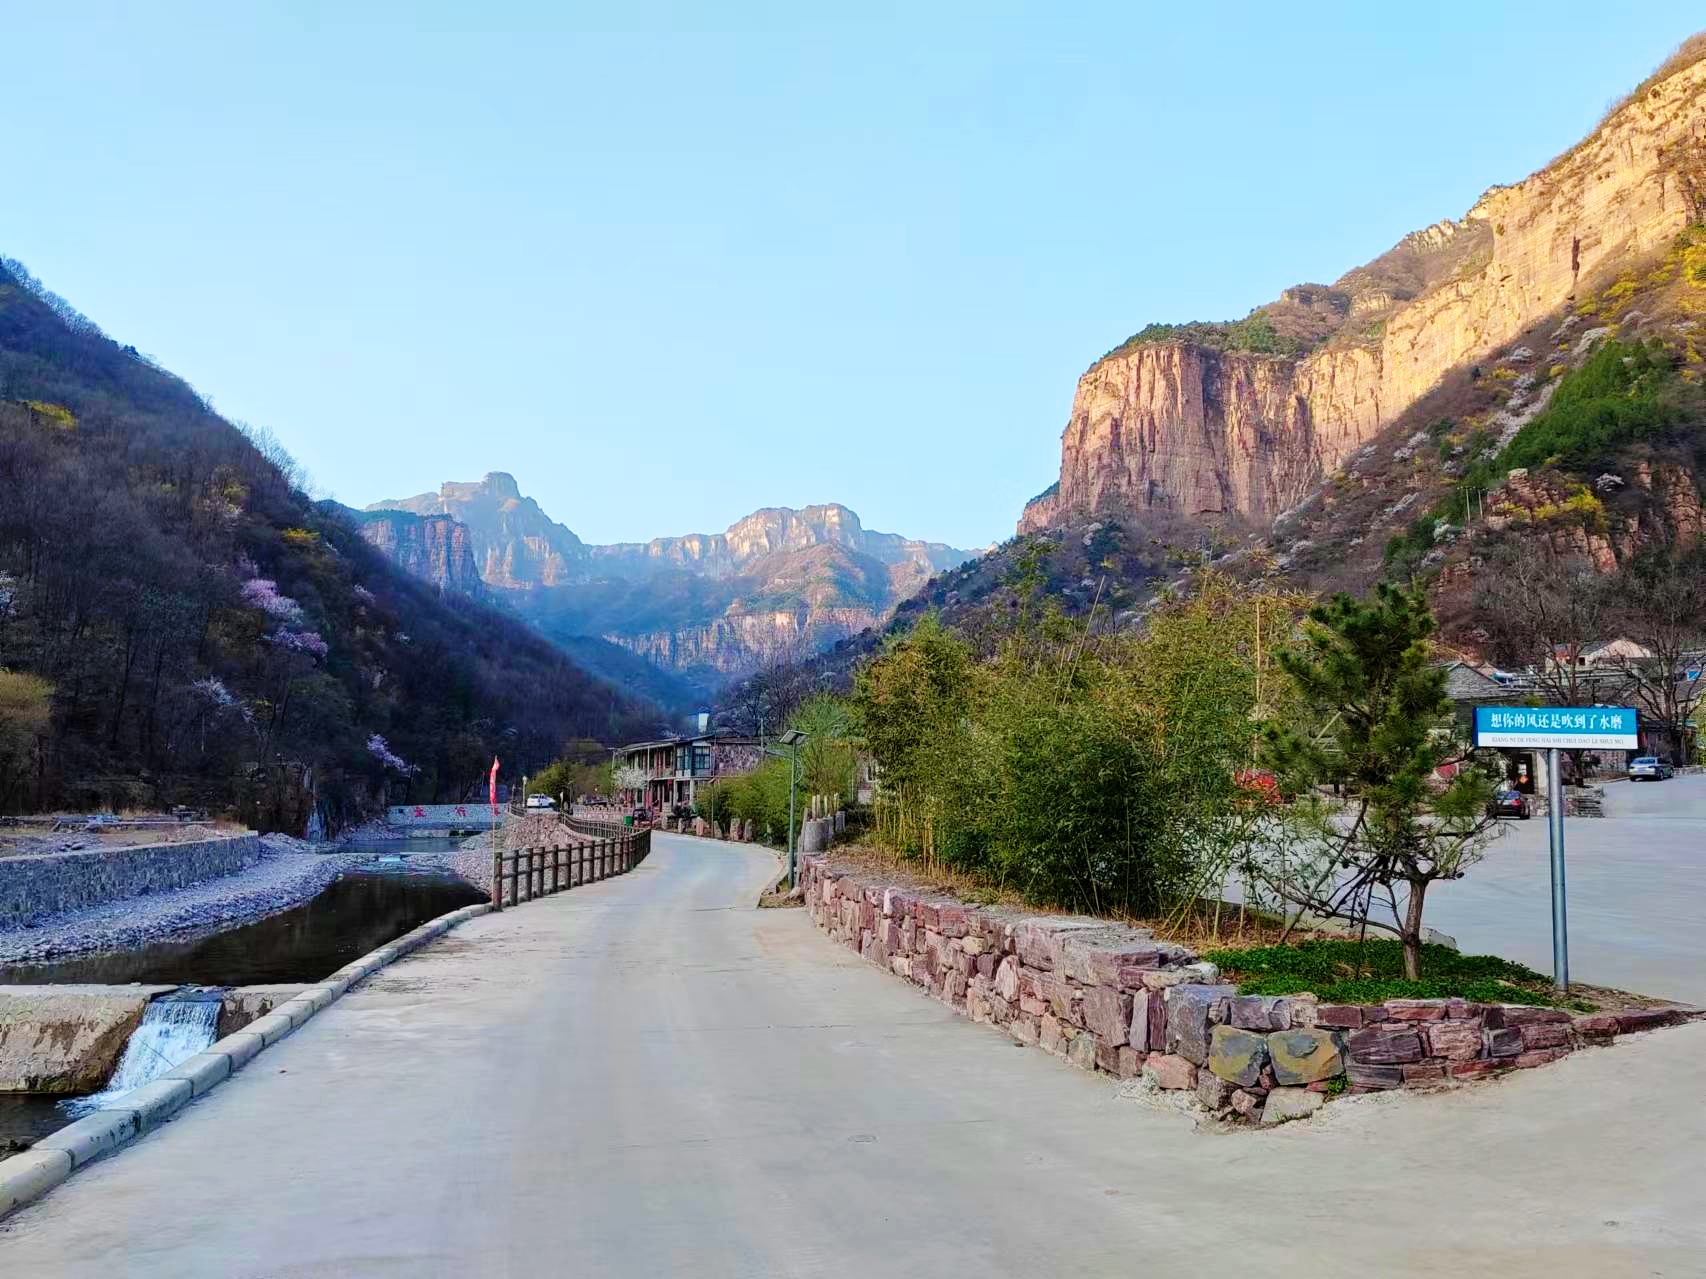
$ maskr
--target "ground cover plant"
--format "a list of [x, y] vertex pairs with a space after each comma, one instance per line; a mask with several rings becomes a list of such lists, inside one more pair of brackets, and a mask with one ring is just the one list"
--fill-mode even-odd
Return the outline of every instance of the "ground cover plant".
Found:
[[1240, 993], [1274, 995], [1314, 993], [1325, 1003], [1375, 1003], [1390, 999], [1459, 997], [1475, 1002], [1590, 1007], [1579, 999], [1561, 1000], [1548, 978], [1523, 965], [1491, 955], [1464, 955], [1444, 945], [1429, 944], [1422, 947], [1422, 979], [1405, 978], [1403, 945], [1395, 939], [1318, 938], [1283, 945], [1208, 950], [1203, 957], [1220, 967], [1224, 979], [1238, 984]]

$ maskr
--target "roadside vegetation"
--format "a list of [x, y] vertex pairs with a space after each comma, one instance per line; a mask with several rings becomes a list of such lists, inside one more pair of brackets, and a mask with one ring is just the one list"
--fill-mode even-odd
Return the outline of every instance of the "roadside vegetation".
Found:
[[[839, 806], [851, 804], [856, 793], [857, 755], [853, 744], [849, 708], [843, 700], [828, 694], [817, 694], [796, 705], [782, 721], [782, 727], [803, 732], [807, 738], [799, 749], [795, 821], [807, 796], [822, 795], [834, 797]], [[794, 763], [784, 754], [772, 754], [756, 769], [700, 788], [694, 812], [726, 830], [734, 821], [752, 822], [756, 840], [785, 846], [789, 824], [789, 788]]]
[[1554, 998], [1538, 974], [1491, 957], [1465, 957], [1422, 941], [1430, 885], [1469, 874], [1497, 832], [1485, 806], [1499, 779], [1462, 738], [1429, 648], [1434, 621], [1422, 596], [1385, 584], [1365, 599], [1310, 600], [1273, 581], [1243, 582], [1203, 569], [1187, 590], [1160, 600], [1137, 633], [1065, 618], [1038, 592], [1019, 609], [1004, 643], [983, 657], [929, 616], [859, 669], [850, 705], [852, 731], [881, 774], [868, 838], [878, 851], [974, 899], [1014, 901], [1143, 921], [1181, 938], [1225, 946], [1208, 956], [1253, 993], [1315, 992], [1328, 1000], [1442, 996], [1544, 1003]]

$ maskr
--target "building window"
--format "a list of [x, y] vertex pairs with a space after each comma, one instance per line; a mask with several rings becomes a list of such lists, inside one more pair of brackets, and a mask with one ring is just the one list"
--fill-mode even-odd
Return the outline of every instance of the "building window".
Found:
[[708, 776], [711, 771], [711, 764], [712, 750], [709, 743], [699, 743], [692, 746], [692, 775], [697, 776]]

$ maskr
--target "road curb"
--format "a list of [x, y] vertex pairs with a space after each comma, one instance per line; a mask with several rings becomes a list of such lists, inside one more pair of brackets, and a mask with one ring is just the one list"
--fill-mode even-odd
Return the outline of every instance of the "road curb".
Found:
[[74, 1171], [117, 1150], [223, 1083], [268, 1046], [287, 1036], [369, 976], [463, 923], [491, 911], [489, 904], [480, 903], [439, 916], [347, 965], [250, 1024], [219, 1041], [159, 1079], [126, 1095], [122, 1100], [69, 1124], [22, 1153], [0, 1160], [0, 1219], [37, 1199], [69, 1178]]

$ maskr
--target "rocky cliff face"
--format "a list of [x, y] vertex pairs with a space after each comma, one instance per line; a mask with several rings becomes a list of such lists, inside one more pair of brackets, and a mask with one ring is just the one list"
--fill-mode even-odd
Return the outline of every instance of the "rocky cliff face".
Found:
[[445, 483], [437, 493], [377, 503], [361, 516], [368, 538], [417, 575], [450, 587], [468, 577], [515, 605], [547, 633], [561, 639], [598, 636], [642, 656], [661, 669], [690, 676], [707, 686], [774, 660], [808, 655], [884, 618], [937, 572], [962, 564], [973, 554], [943, 545], [865, 529], [855, 512], [840, 504], [759, 510], [718, 533], [659, 538], [646, 543], [588, 544], [545, 514], [508, 474], [493, 472], [477, 483]]
[[1684, 64], [1631, 96], [1585, 141], [1520, 184], [1492, 189], [1458, 222], [1445, 222], [1408, 237], [1386, 255], [1327, 286], [1300, 286], [1240, 325], [1140, 335], [1094, 365], [1081, 379], [1063, 437], [1059, 485], [1026, 507], [1019, 530], [1041, 530], [1082, 514], [1154, 510], [1270, 521], [1457, 368], [1484, 358], [1621, 264], [1657, 252], [1690, 223], [1706, 219], [1706, 61]]
[[858, 515], [839, 503], [801, 508], [764, 508], [740, 520], [719, 534], [659, 538], [647, 543], [625, 543], [589, 547], [589, 562], [595, 570], [628, 575], [647, 572], [662, 567], [681, 568], [715, 578], [735, 576], [770, 556], [804, 551], [821, 546], [834, 546], [865, 555], [885, 565], [902, 566], [928, 577], [931, 573], [953, 567], [970, 557], [970, 553], [947, 546], [864, 529]]
[[484, 585], [474, 556], [472, 535], [468, 527], [448, 515], [418, 515], [405, 511], [383, 511], [359, 513], [363, 537], [416, 577], [433, 583], [442, 589], [476, 597], [484, 594]]
[[437, 493], [380, 502], [366, 508], [370, 512], [393, 510], [423, 515], [447, 515], [465, 527], [475, 554], [479, 578], [491, 588], [517, 590], [560, 584], [580, 577], [587, 549], [571, 531], [547, 517], [532, 498], [523, 497], [513, 475], [493, 471], [477, 482], [446, 482]]
[[729, 613], [699, 625], [634, 634], [611, 634], [606, 638], [641, 656], [660, 668], [702, 678], [732, 678], [764, 666], [805, 658], [880, 622], [881, 616], [874, 608], [830, 607]]

